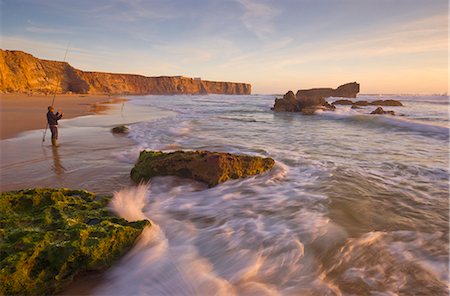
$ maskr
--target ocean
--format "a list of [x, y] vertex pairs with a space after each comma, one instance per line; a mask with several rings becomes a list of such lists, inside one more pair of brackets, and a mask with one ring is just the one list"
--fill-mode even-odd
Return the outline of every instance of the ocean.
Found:
[[275, 95], [224, 96], [220, 95], [200, 96], [159, 96], [131, 97], [131, 105], [156, 107], [172, 115], [155, 120], [131, 124], [129, 137], [137, 144], [120, 152], [119, 159], [133, 163], [141, 149], [164, 150], [206, 150], [273, 157], [277, 162], [273, 170], [258, 176], [226, 182], [210, 189], [203, 184], [175, 177], [154, 178], [148, 185], [124, 188], [115, 194], [117, 212], [128, 219], [150, 218], [154, 225], [144, 233], [135, 248], [106, 274], [106, 281], [95, 290], [96, 295], [417, 295], [449, 295], [449, 101], [447, 96], [359, 95], [358, 100], [396, 99], [403, 103], [405, 107], [382, 107], [386, 110], [394, 110], [397, 116], [380, 116], [368, 115], [374, 106], [352, 109], [348, 106], [339, 106], [335, 112], [322, 112], [311, 117], [295, 113], [273, 113], [271, 109]]

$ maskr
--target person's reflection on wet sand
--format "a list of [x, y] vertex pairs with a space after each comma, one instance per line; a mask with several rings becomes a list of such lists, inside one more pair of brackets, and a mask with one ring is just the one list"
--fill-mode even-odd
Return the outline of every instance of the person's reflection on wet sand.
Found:
[[55, 173], [55, 174], [59, 176], [63, 174], [66, 170], [62, 164], [61, 163], [59, 152], [57, 146], [52, 146], [53, 162], [52, 169]]

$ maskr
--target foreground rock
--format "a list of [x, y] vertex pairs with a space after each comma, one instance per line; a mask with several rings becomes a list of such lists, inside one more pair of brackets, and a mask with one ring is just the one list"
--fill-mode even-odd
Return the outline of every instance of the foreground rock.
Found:
[[235, 155], [226, 153], [203, 151], [179, 151], [168, 153], [157, 151], [142, 151], [137, 162], [131, 172], [131, 177], [134, 182], [138, 183], [142, 181], [147, 181], [153, 177], [173, 175], [192, 179], [206, 183], [210, 188], [230, 179], [236, 179], [253, 175], [259, 174], [271, 169], [276, 162], [272, 159], [253, 156], [241, 155]]
[[100, 270], [105, 269], [132, 247], [135, 241], [145, 226], [150, 225], [149, 221], [128, 222], [113, 215], [107, 208], [108, 198], [96, 196], [86, 191], [63, 189], [32, 189], [1, 193], [0, 198], [0, 267], [0, 295], [44, 295], [53, 294], [60, 291], [62, 287], [70, 282], [77, 273], [87, 270]]
[[355, 82], [342, 85], [335, 89], [329, 88], [317, 88], [297, 91], [295, 97], [292, 91], [290, 91], [283, 96], [284, 97], [275, 99], [275, 103], [272, 109], [277, 112], [301, 112], [305, 114], [313, 114], [317, 109], [329, 110], [333, 110], [335, 107], [326, 102], [325, 98], [332, 97], [344, 97], [355, 98], [359, 90], [359, 84]]
[[371, 112], [370, 114], [379, 115], [395, 115], [395, 112], [393, 111], [385, 111], [382, 107], [378, 107], [378, 108]]

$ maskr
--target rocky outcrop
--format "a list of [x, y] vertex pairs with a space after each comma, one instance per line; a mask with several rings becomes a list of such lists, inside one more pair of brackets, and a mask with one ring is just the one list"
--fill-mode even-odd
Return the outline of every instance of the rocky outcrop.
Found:
[[400, 101], [394, 100], [378, 100], [370, 102], [366, 101], [358, 101], [354, 102], [350, 100], [344, 99], [342, 100], [337, 100], [331, 104], [336, 105], [345, 105], [360, 106], [367, 106], [371, 105], [376, 106], [403, 106], [403, 105]]
[[368, 106], [369, 104], [369, 102], [367, 101], [357, 101], [352, 104], [355, 106]]
[[277, 97], [275, 100], [275, 104], [272, 110], [274, 110], [278, 112], [299, 112], [300, 108], [299, 103], [296, 97], [292, 91], [288, 91], [283, 97], [283, 98], [278, 99]]
[[167, 176], [171, 175], [188, 178], [206, 183], [210, 188], [230, 179], [236, 179], [261, 173], [271, 169], [275, 163], [273, 159], [253, 156], [241, 155], [235, 155], [227, 153], [212, 152], [206, 151], [178, 151], [169, 153], [165, 153], [160, 151], [142, 151], [137, 162], [131, 172], [131, 177], [133, 181], [137, 183], [148, 180], [156, 176]]
[[396, 100], [392, 100], [388, 99], [390, 100], [377, 100], [369, 103], [370, 105], [379, 106], [403, 106], [403, 105], [400, 101]]
[[301, 112], [308, 115], [312, 114], [319, 109], [332, 110], [336, 107], [326, 102], [325, 98], [330, 97], [346, 97], [355, 98], [359, 90], [359, 84], [355, 82], [349, 83], [340, 86], [336, 89], [328, 88], [319, 88], [303, 90], [298, 90], [295, 96], [291, 90], [282, 97], [284, 98], [276, 98], [274, 106], [272, 110], [279, 112]]
[[356, 98], [356, 96], [360, 90], [360, 86], [357, 82], [353, 82], [342, 85], [335, 89], [329, 88], [317, 88], [302, 90], [298, 90], [296, 96], [299, 97], [323, 97], [321, 98], [335, 97]]
[[53, 93], [56, 87], [57, 92], [62, 93], [102, 94], [133, 94], [137, 95], [154, 94], [235, 94], [242, 95], [251, 93], [251, 85], [245, 83], [223, 82], [217, 82], [178, 76], [171, 76], [149, 77], [139, 75], [92, 72], [82, 71], [74, 68], [66, 62], [43, 60], [21, 51], [0, 50], [0, 92], [7, 93], [38, 93], [42, 94]]
[[395, 112], [393, 111], [385, 111], [382, 107], [378, 107], [378, 108], [371, 112], [370, 114], [379, 115], [395, 115]]
[[136, 239], [146, 226], [150, 225], [150, 221], [129, 222], [112, 214], [108, 208], [109, 198], [100, 197], [83, 190], [55, 189], [31, 189], [25, 190], [1, 193], [0, 198], [0, 295], [53, 295], [70, 282], [77, 273], [87, 270], [102, 270], [108, 267], [132, 247]]
[[337, 100], [332, 103], [334, 105], [353, 105], [354, 103], [353, 101], [346, 99], [340, 99], [342, 100]]

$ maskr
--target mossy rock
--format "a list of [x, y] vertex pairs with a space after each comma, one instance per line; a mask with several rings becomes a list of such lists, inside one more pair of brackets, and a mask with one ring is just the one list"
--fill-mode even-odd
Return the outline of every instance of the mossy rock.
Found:
[[111, 132], [114, 134], [127, 134], [129, 132], [129, 128], [128, 127], [124, 125], [119, 125], [121, 126], [117, 126], [111, 129]]
[[131, 177], [133, 181], [137, 183], [148, 180], [156, 176], [164, 176], [173, 175], [188, 178], [207, 183], [210, 188], [230, 179], [236, 179], [258, 174], [269, 170], [274, 166], [275, 162], [272, 158], [266, 158], [255, 156], [241, 155], [237, 155], [226, 153], [203, 151], [177, 151], [169, 153], [165, 153], [160, 151], [141, 151], [139, 158], [131, 172]]
[[57, 189], [32, 189], [0, 193], [0, 295], [38, 295], [53, 294], [60, 291], [62, 287], [70, 282], [77, 273], [88, 270], [104, 270], [131, 248], [145, 226], [150, 225], [150, 221], [129, 222], [114, 215], [108, 209], [107, 205], [110, 198], [97, 196], [92, 193], [81, 190]]

